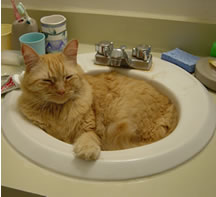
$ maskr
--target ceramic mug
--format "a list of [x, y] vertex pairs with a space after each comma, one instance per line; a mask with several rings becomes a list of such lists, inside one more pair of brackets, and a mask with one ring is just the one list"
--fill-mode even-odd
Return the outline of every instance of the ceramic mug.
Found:
[[45, 35], [43, 33], [35, 32], [30, 32], [32, 33], [27, 33], [22, 35], [22, 36], [19, 37], [19, 40], [21, 44], [26, 44], [30, 46], [32, 48], [39, 54], [41, 55], [45, 54]]
[[63, 50], [67, 42], [67, 34], [66, 23], [66, 19], [64, 16], [60, 15], [49, 15], [51, 16], [46, 16], [41, 18], [40, 20], [41, 24], [41, 29], [44, 34], [45, 34], [46, 39], [46, 52], [49, 53], [59, 52]]

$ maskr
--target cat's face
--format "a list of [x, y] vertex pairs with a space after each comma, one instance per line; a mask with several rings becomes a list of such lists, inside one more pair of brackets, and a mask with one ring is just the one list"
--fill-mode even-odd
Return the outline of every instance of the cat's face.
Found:
[[57, 54], [51, 54], [40, 56], [34, 52], [31, 48], [26, 45], [22, 45], [22, 51], [24, 59], [26, 66], [26, 71], [22, 83], [22, 87], [30, 93], [37, 95], [41, 99], [46, 102], [51, 102], [55, 103], [62, 104], [66, 102], [70, 99], [75, 99], [79, 94], [80, 89], [81, 91], [83, 81], [80, 75], [78, 66], [76, 62], [77, 50], [78, 45], [77, 41], [71, 41], [66, 47], [63, 53]]

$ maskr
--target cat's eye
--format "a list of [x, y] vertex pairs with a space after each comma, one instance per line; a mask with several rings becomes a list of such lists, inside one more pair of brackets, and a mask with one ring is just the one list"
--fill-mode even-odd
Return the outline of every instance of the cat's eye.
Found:
[[52, 83], [54, 82], [50, 79], [44, 79], [41, 81], [48, 83]]
[[69, 75], [64, 78], [67, 80], [71, 79], [73, 75]]

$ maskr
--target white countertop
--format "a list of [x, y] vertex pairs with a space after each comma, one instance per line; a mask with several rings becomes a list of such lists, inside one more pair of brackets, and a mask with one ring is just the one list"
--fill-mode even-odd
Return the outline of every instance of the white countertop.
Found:
[[[102, 196], [119, 196], [134, 196], [165, 197], [189, 197], [193, 196], [200, 197], [214, 197], [216, 193], [216, 159], [215, 155], [216, 151], [216, 136], [214, 135], [209, 144], [201, 152], [185, 163], [173, 169], [156, 175], [139, 179], [124, 181], [107, 182], [101, 181], [88, 181], [69, 177], [47, 170], [36, 165], [22, 156], [5, 140], [4, 136], [2, 136], [2, 185], [13, 188], [39, 194], [50, 197], [85, 196], [93, 197]], [[11, 74], [21, 72], [23, 68], [15, 66], [2, 65], [2, 74], [5, 73]], [[90, 45], [80, 44], [79, 49], [79, 53], [94, 52], [94, 46]], [[216, 104], [216, 93], [209, 91], [209, 93], [213, 98]], [[160, 53], [153, 53], [153, 56], [159, 57]]]

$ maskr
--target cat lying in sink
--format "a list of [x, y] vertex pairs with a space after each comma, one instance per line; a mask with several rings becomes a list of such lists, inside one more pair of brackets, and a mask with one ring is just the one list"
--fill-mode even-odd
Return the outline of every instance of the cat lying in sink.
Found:
[[169, 98], [161, 93], [155, 88], [144, 80], [134, 79], [116, 72], [103, 73], [95, 75], [84, 74], [81, 68], [77, 63], [78, 40], [74, 40], [69, 42], [62, 53], [44, 55], [40, 56], [32, 49], [27, 45], [22, 45], [22, 52], [26, 66], [26, 71], [21, 83], [22, 93], [18, 101], [18, 106], [20, 111], [26, 118], [52, 136], [67, 143], [74, 144], [74, 152], [77, 157], [87, 160], [94, 160], [98, 159], [101, 150], [116, 150], [125, 149], [152, 143], [165, 137], [173, 131], [177, 123], [177, 112], [175, 107]]

